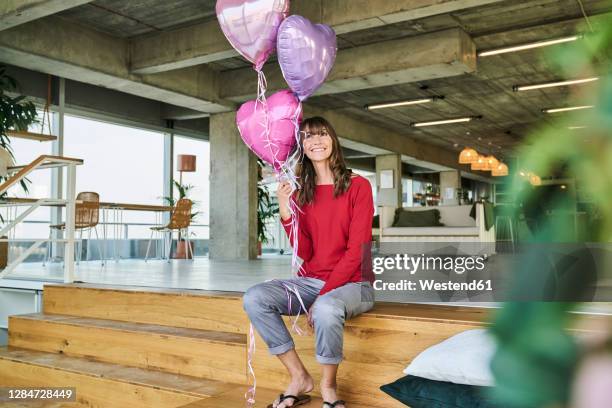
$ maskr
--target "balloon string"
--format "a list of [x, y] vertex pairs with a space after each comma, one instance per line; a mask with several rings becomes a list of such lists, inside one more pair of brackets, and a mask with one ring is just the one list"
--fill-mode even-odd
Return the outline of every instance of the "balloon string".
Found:
[[259, 108], [263, 109], [263, 115], [261, 125], [263, 129], [262, 139], [264, 142], [264, 147], [267, 148], [272, 158], [272, 164], [275, 170], [279, 170], [281, 163], [277, 156], [279, 151], [279, 146], [271, 138], [271, 132], [269, 120], [269, 115], [267, 101], [265, 94], [267, 87], [267, 80], [262, 70], [257, 70], [258, 78], [258, 83], [257, 98], [255, 102], [255, 112]]
[[[302, 299], [300, 294], [295, 285], [291, 288], [286, 283], [282, 283], [285, 289], [288, 300], [288, 314], [292, 323], [291, 328], [296, 334], [300, 336], [304, 336], [308, 334], [308, 333], [301, 330], [298, 325], [299, 318], [302, 310], [306, 316], [309, 313], [305, 306]], [[290, 292], [292, 292], [296, 296], [299, 303], [298, 311], [296, 316], [292, 316], [292, 300]]]
[[248, 359], [247, 363], [248, 371], [248, 375], [252, 377], [253, 384], [252, 385], [245, 394], [246, 406], [248, 408], [252, 408], [256, 402], [255, 398], [256, 392], [256, 378], [254, 370], [252, 365], [255, 351], [255, 342], [254, 329], [252, 323], [250, 323], [248, 345]]
[[[302, 211], [293, 196], [293, 192], [299, 189], [300, 185], [295, 170], [295, 165], [303, 158], [303, 150], [300, 142], [299, 129], [299, 121], [302, 111], [302, 106], [300, 102], [292, 119], [294, 128], [295, 148], [293, 153], [282, 163], [278, 158], [279, 146], [271, 140], [265, 91], [267, 87], [266, 78], [262, 71], [258, 71], [258, 94], [255, 107], [256, 111], [259, 103], [264, 111], [264, 122], [262, 126], [264, 130], [263, 138], [266, 147], [271, 153], [273, 167], [276, 171], [279, 181], [285, 180], [289, 182], [292, 188], [289, 203], [289, 209], [291, 216], [290, 240], [293, 244], [291, 268], [294, 275], [302, 276], [304, 269], [298, 260], [299, 234], [299, 215]], [[291, 288], [283, 283], [288, 300], [288, 313], [291, 323], [291, 330], [299, 336], [303, 336], [307, 334], [299, 328], [298, 323], [301, 311], [307, 316], [308, 312], [296, 287]], [[245, 394], [246, 406], [251, 408], [255, 405], [256, 383], [256, 377], [253, 367], [255, 348], [255, 340], [253, 327], [251, 322], [249, 333], [248, 360], [248, 373], [252, 378], [253, 384]], [[300, 307], [295, 317], [291, 317], [292, 305], [292, 298], [290, 292], [294, 293], [299, 303]]]
[[289, 205], [289, 210], [291, 214], [291, 222], [290, 235], [293, 239], [293, 247], [291, 267], [293, 275], [302, 276], [304, 272], [303, 265], [298, 262], [299, 234], [299, 213], [302, 212], [292, 193], [300, 188], [300, 184], [295, 169], [296, 164], [302, 159], [303, 153], [299, 132], [299, 121], [302, 111], [302, 105], [300, 102], [292, 119], [294, 128], [295, 150], [281, 167], [282, 177], [290, 182], [292, 189]]
[[258, 70], [257, 71], [258, 79], [257, 94], [256, 103], [259, 102], [264, 103], [266, 102], [266, 98], [265, 94], [267, 90], [267, 80], [265, 76], [265, 75], [261, 69], [260, 69]]
[[[255, 102], [255, 112], [259, 109], [263, 109], [264, 114], [262, 126], [264, 130], [263, 138], [266, 142], [266, 146], [274, 156], [270, 139], [270, 132], [268, 120], [267, 103], [265, 93], [267, 89], [267, 82], [263, 72], [260, 67], [257, 71], [258, 76], [257, 95]], [[252, 379], [252, 384], [245, 394], [246, 408], [253, 408], [256, 401], [256, 388], [257, 388], [255, 372], [253, 368], [253, 364], [255, 349], [255, 342], [254, 329], [252, 323], [250, 323], [249, 331], [247, 359], [248, 374]]]

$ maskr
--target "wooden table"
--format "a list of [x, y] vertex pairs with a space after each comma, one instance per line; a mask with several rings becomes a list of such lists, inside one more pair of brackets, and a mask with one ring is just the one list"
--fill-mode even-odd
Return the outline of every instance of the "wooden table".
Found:
[[[109, 209], [118, 209], [138, 211], [165, 212], [170, 212], [174, 208], [171, 206], [154, 205], [144, 204], [124, 203], [110, 202], [100, 202], [100, 208]], [[32, 198], [25, 198], [9, 197], [0, 201], [0, 204], [6, 203], [7, 204], [31, 204], [36, 202], [40, 199]], [[45, 206], [51, 206], [62, 207], [66, 204], [45, 204]], [[78, 199], [75, 203], [81, 203]]]

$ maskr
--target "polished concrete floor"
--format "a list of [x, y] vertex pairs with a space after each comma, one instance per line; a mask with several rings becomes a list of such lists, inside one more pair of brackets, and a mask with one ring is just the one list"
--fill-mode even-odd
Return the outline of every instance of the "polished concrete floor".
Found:
[[[288, 278], [292, 276], [290, 255], [265, 254], [257, 260], [245, 261], [229, 261], [211, 260], [206, 257], [200, 257], [192, 260], [151, 260], [147, 261], [136, 259], [115, 261], [110, 259], [103, 267], [100, 261], [81, 262], [75, 266], [75, 281], [90, 283], [169, 288], [233, 291], [243, 292], [256, 283], [275, 278]], [[41, 289], [45, 282], [63, 282], [63, 264], [53, 263], [44, 266], [40, 263], [24, 263], [12, 274], [5, 279], [0, 280], [0, 286], [9, 287], [36, 288]], [[467, 300], [422, 298], [416, 293], [400, 293], [389, 291], [376, 291], [377, 301], [388, 301], [405, 303], [420, 302], [450, 304], [468, 306], [495, 306], [499, 304], [490, 302], [495, 298], [477, 296]], [[499, 254], [489, 260], [488, 268], [494, 271], [507, 262], [513, 262], [514, 257], [509, 254]], [[611, 303], [585, 303], [585, 309], [594, 312], [611, 313]], [[495, 287], [507, 283], [507, 279], [496, 279], [493, 273]], [[508, 278], [508, 274], [503, 275]]]
[[[259, 259], [250, 261], [213, 261], [204, 256], [193, 260], [150, 260], [146, 262], [137, 259], [123, 260], [118, 261], [110, 260], [103, 266], [100, 261], [81, 262], [75, 266], [75, 281], [91, 283], [194, 289], [234, 291], [244, 291], [254, 284], [270, 279], [291, 277], [291, 257], [287, 255], [265, 255]], [[63, 267], [61, 263], [52, 263], [44, 266], [40, 263], [23, 263], [17, 271], [8, 277], [13, 280], [40, 280], [58, 282], [63, 282]]]

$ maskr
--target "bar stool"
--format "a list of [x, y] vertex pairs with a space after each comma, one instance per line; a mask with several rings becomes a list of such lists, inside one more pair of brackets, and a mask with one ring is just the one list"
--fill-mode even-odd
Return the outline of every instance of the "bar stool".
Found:
[[192, 250], [189, 238], [188, 230], [191, 220], [191, 215], [192, 201], [186, 198], [178, 200], [172, 212], [170, 221], [167, 225], [151, 227], [151, 236], [149, 240], [145, 257], [145, 263], [148, 259], [148, 256], [153, 238], [155, 233], [160, 233], [162, 239], [165, 239], [164, 244], [164, 251], [167, 256], [168, 263], [170, 261], [170, 252], [172, 244], [172, 236], [174, 231], [179, 231], [179, 240], [182, 235], [187, 243], [187, 251], [191, 251], [191, 257], [193, 260], [193, 250]]
[[[82, 254], [82, 239], [84, 230], [89, 232], [88, 243], [91, 241], [91, 232], [94, 231], [96, 237], [98, 253], [103, 266], [104, 261], [100, 247], [100, 242], [97, 230], [97, 226], [99, 222], [100, 205], [99, 198], [99, 194], [95, 192], [80, 192], [76, 198], [77, 202], [75, 206], [75, 230], [79, 230], [79, 238], [77, 246], [78, 250], [76, 256], [77, 260], [77, 264], [80, 262]], [[53, 230], [61, 231], [65, 231], [66, 226], [65, 222], [57, 225], [50, 225], [49, 240], [51, 240]], [[51, 246], [49, 244], [46, 256], [43, 266], [50, 260]], [[86, 260], [89, 260], [89, 252], [88, 250]]]

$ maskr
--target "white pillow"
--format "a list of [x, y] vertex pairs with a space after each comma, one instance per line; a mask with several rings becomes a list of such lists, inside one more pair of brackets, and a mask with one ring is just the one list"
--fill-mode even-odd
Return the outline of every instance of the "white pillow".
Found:
[[496, 348], [495, 340], [486, 329], [474, 329], [463, 332], [427, 349], [419, 354], [408, 366], [404, 371], [405, 374], [421, 377], [432, 380], [479, 386], [494, 386], [494, 380], [490, 368], [490, 363]]

